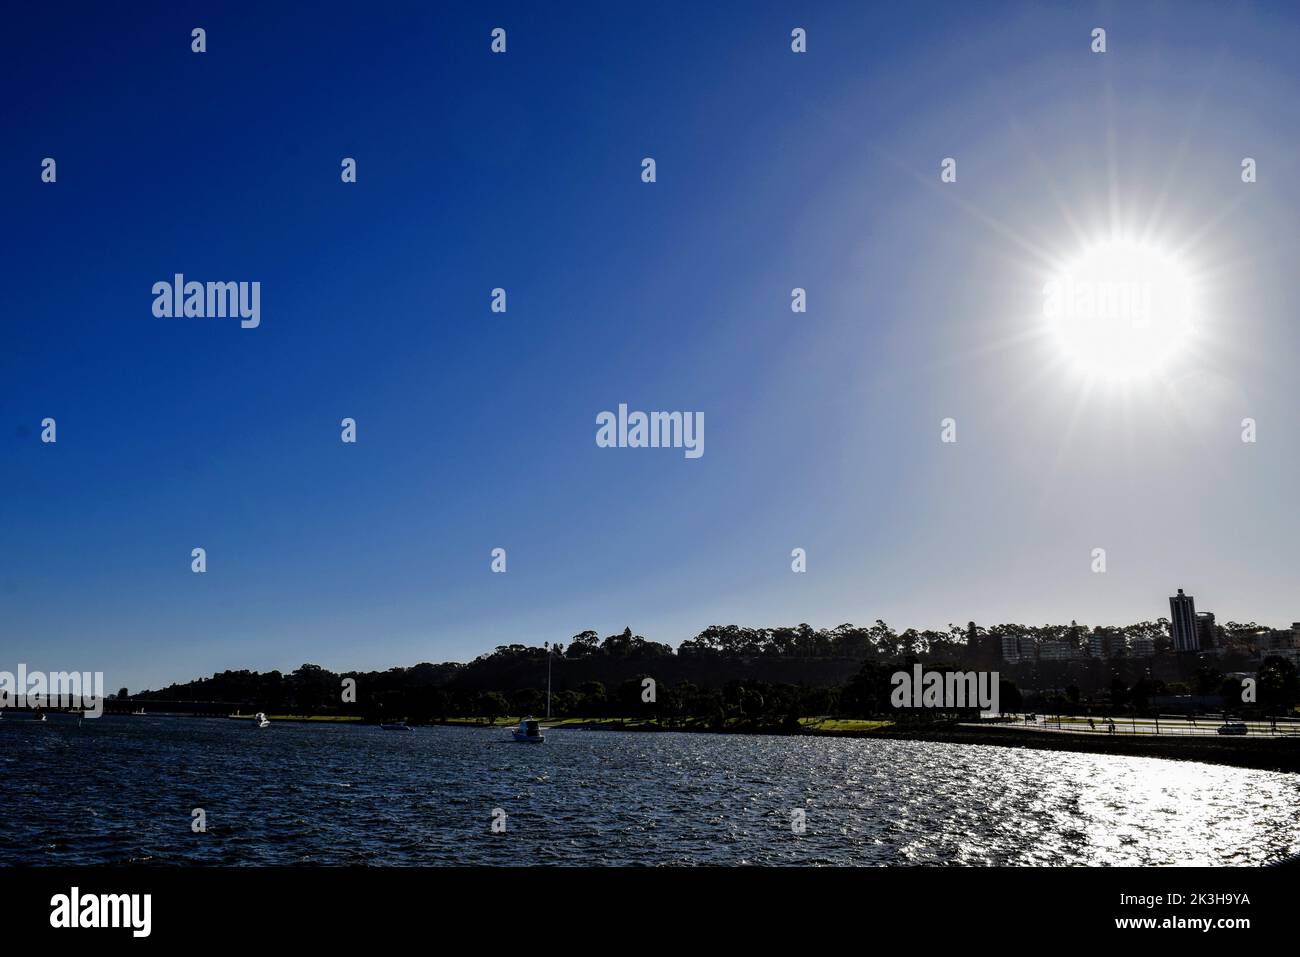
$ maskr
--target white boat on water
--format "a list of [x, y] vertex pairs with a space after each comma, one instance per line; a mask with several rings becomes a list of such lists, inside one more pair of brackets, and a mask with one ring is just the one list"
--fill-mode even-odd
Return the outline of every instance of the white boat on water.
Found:
[[531, 718], [525, 718], [520, 721], [518, 728], [512, 730], [513, 741], [523, 743], [542, 743], [545, 739], [538, 720]]
[[254, 717], [255, 726], [259, 728], [269, 728], [270, 722], [265, 713], [259, 712]]
[[[512, 741], [520, 743], [543, 743], [545, 739], [539, 720], [531, 717], [522, 717], [517, 728], [512, 729]], [[551, 665], [552, 651], [551, 646], [548, 641], [545, 645], [547, 652], [547, 681], [546, 704], [546, 716], [549, 721], [551, 714]]]
[[413, 728], [406, 724], [405, 720], [402, 721], [389, 723], [381, 723], [380, 728], [387, 731], [405, 731], [412, 732]]

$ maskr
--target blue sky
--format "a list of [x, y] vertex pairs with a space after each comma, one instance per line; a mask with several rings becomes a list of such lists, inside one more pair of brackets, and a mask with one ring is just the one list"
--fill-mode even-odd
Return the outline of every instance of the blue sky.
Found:
[[[497, 644], [632, 629], [673, 645], [712, 623], [832, 625], [881, 617], [898, 627], [998, 621], [1116, 623], [1167, 615], [1166, 596], [1182, 586], [1222, 619], [1300, 620], [1293, 491], [1300, 464], [1294, 260], [1300, 130], [1293, 65], [1298, 16], [1283, 5], [735, 5], [367, 4], [360, 7], [142, 4], [131, 14], [65, 3], [13, 13], [0, 41], [5, 97], [0, 179], [7, 297], [0, 360], [0, 666], [106, 671], [110, 685], [156, 686], [230, 667], [374, 667], [473, 657]], [[1142, 224], [1205, 280], [1204, 326], [1177, 368], [1126, 389], [1085, 388], [1040, 334], [1041, 265], [1117, 224]], [[704, 412], [706, 454], [595, 447], [595, 415], [618, 406]], [[262, 323], [153, 317], [151, 286], [179, 272], [192, 279], [261, 281]], [[1241, 156], [1259, 160], [1259, 183], [1239, 182]], [[808, 54], [790, 53], [792, 27], [808, 29]], [[944, 156], [959, 159], [958, 182], [938, 182]], [[489, 551], [506, 547], [510, 571], [491, 574]], [[358, 420], [358, 444], [339, 442], [342, 417]], [[790, 313], [793, 286], [808, 289], [808, 314]], [[505, 56], [488, 52], [494, 26], [509, 31]], [[1089, 52], [1092, 27], [1108, 28], [1108, 52]], [[358, 159], [358, 183], [339, 182], [343, 156]], [[940, 419], [957, 419], [958, 443], [940, 444]], [[808, 573], [790, 572], [791, 548], [808, 549]], [[43, 417], [58, 420], [58, 444], [40, 443]], [[208, 53], [190, 53], [192, 27], [207, 29]], [[1244, 416], [1259, 421], [1258, 443], [1239, 441]], [[58, 183], [39, 181], [44, 156], [58, 160]], [[189, 571], [194, 546], [208, 550], [207, 574]], [[508, 290], [508, 313], [489, 312], [495, 286]], [[1107, 548], [1107, 574], [1090, 571], [1092, 548]], [[642, 157], [656, 158], [658, 182], [640, 182]]]

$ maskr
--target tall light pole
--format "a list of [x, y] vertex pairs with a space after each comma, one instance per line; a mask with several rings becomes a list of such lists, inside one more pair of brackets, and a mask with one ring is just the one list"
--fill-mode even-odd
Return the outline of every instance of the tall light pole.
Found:
[[547, 671], [547, 693], [546, 716], [549, 720], [551, 716], [551, 656], [550, 643], [545, 641], [544, 645], [547, 650], [547, 660], [548, 664]]

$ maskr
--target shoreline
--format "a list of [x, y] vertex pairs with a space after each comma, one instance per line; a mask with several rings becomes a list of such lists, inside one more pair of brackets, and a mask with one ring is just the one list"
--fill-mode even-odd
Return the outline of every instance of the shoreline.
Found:
[[[831, 737], [890, 741], [910, 741], [976, 745], [1180, 760], [1284, 773], [1300, 773], [1300, 739], [1156, 735], [1109, 735], [1031, 730], [1013, 726], [990, 724], [977, 726], [959, 724], [907, 727], [880, 721], [845, 719], [823, 719], [795, 730], [778, 725], [734, 724], [720, 728], [702, 722], [671, 727], [632, 718], [541, 719], [545, 730], [620, 731], [641, 733], [734, 734], [791, 737]], [[378, 727], [355, 716], [272, 715], [272, 722]], [[518, 719], [500, 719], [490, 724], [478, 719], [452, 718], [411, 727], [463, 727], [487, 730], [510, 728]], [[192, 717], [213, 719], [218, 716], [155, 712], [150, 717]], [[240, 714], [223, 717], [236, 720], [252, 717]]]
[[1230, 739], [1206, 736], [1117, 736], [1038, 731], [995, 725], [977, 727], [965, 725], [907, 728], [894, 725], [860, 730], [807, 728], [795, 733], [772, 727], [714, 729], [703, 727], [665, 728], [650, 724], [594, 719], [562, 725], [561, 729], [673, 733], [704, 733], [823, 737], [984, 745], [1024, 749], [1181, 760], [1284, 773], [1300, 773], [1300, 741], [1283, 738]]
[[1006, 727], [976, 727], [956, 726], [942, 729], [889, 729], [852, 736], [891, 740], [906, 740], [961, 744], [980, 744], [1004, 747], [1182, 760], [1283, 773], [1300, 773], [1300, 742], [1283, 738], [1224, 739], [1207, 736], [1119, 736], [1044, 732]]

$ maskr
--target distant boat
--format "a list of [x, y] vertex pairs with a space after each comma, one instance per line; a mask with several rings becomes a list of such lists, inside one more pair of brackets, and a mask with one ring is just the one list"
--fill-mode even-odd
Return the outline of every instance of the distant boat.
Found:
[[269, 728], [270, 722], [265, 713], [259, 712], [254, 717], [255, 726], [259, 728]]
[[518, 728], [512, 730], [513, 741], [523, 743], [542, 743], [545, 739], [537, 719], [525, 718], [520, 721]]
[[404, 721], [388, 723], [380, 723], [381, 729], [388, 731], [406, 731], [411, 732], [414, 730]]

